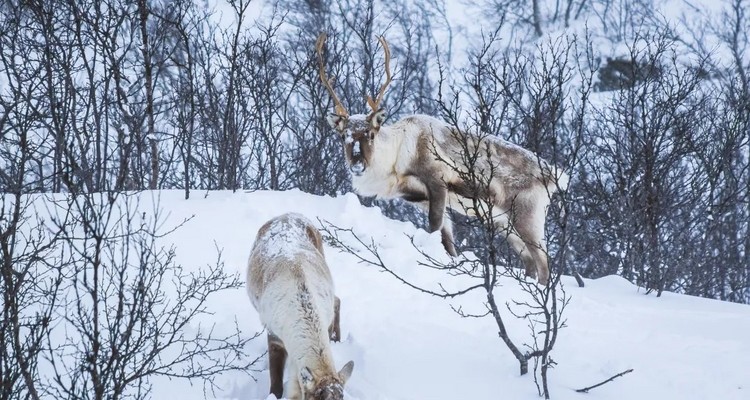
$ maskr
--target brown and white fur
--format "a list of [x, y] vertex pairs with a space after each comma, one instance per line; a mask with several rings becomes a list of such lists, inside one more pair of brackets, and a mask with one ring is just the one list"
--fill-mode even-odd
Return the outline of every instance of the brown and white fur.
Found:
[[[495, 137], [480, 138], [472, 134], [458, 131], [439, 120], [425, 115], [409, 116], [387, 126], [382, 125], [386, 113], [381, 109], [368, 115], [354, 115], [350, 116], [330, 115], [328, 121], [341, 137], [354, 188], [360, 195], [384, 198], [400, 198], [417, 204], [427, 212], [430, 232], [441, 230], [443, 246], [450, 255], [456, 255], [450, 218], [445, 211], [446, 206], [466, 215], [475, 215], [474, 200], [492, 199], [492, 219], [506, 235], [507, 240], [522, 259], [527, 276], [538, 277], [539, 283], [547, 285], [549, 277], [545, 243], [543, 236], [546, 211], [551, 195], [560, 187], [566, 187], [568, 176], [524, 148]], [[473, 168], [478, 175], [493, 176], [488, 186], [489, 193], [478, 194], [464, 178], [468, 170], [464, 154], [467, 149], [471, 153], [478, 148], [479, 157]]]
[[[302, 215], [291, 213], [273, 218], [263, 225], [258, 232], [249, 260], [247, 275], [247, 287], [250, 298], [268, 332], [268, 346], [271, 393], [280, 398], [284, 395], [291, 400], [343, 400], [343, 387], [353, 371], [353, 363], [348, 361], [338, 373], [335, 369], [329, 340], [340, 340], [339, 315], [340, 300], [334, 295], [334, 284], [324, 256], [321, 235], [311, 222]], [[285, 364], [290, 374], [286, 387], [282, 387]]]

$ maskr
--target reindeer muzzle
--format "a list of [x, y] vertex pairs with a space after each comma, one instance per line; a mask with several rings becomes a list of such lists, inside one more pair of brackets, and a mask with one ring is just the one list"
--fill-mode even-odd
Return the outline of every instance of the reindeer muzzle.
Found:
[[365, 171], [365, 167], [364, 163], [355, 163], [350, 166], [350, 171], [353, 175], [357, 176], [361, 176], [364, 171]]

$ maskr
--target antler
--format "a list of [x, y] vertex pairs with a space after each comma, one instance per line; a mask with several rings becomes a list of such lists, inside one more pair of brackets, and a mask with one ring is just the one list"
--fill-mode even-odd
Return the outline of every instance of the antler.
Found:
[[348, 117], [349, 115], [347, 111], [335, 93], [326, 75], [324, 65], [322, 53], [322, 49], [327, 37], [326, 32], [322, 32], [318, 37], [316, 45], [316, 49], [318, 57], [319, 65], [319, 72], [320, 78], [323, 83], [332, 97], [334, 102], [337, 115], [343, 117]]
[[390, 60], [391, 57], [389, 47], [384, 37], [380, 36], [378, 39], [382, 46], [384, 50], [385, 60], [386, 80], [380, 88], [377, 96], [377, 100], [373, 100], [372, 97], [368, 96], [367, 101], [368, 105], [372, 108], [373, 112], [377, 112], [379, 108], [381, 102], [385, 93], [385, 89], [387, 88], [391, 81]]

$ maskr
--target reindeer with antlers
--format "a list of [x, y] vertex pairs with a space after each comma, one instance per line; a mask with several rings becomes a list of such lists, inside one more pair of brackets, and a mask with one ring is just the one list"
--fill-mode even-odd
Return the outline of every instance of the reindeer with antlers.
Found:
[[[335, 112], [327, 117], [328, 123], [340, 134], [354, 189], [361, 195], [385, 198], [400, 198], [418, 205], [427, 212], [430, 232], [441, 231], [442, 242], [448, 254], [457, 255], [453, 240], [452, 223], [445, 209], [449, 207], [465, 215], [473, 216], [491, 209], [491, 219], [502, 231], [513, 248], [521, 257], [527, 276], [537, 277], [540, 284], [547, 285], [549, 278], [548, 263], [544, 238], [544, 225], [551, 194], [567, 185], [568, 178], [565, 173], [525, 149], [496, 137], [481, 137], [460, 131], [437, 119], [426, 115], [409, 116], [389, 125], [383, 125], [386, 114], [380, 103], [392, 78], [390, 68], [390, 50], [384, 37], [378, 38], [385, 54], [385, 68], [386, 78], [374, 101], [369, 95], [366, 101], [372, 111], [367, 115], [359, 114], [349, 115], [326, 76], [322, 52], [326, 37], [323, 32], [318, 39], [316, 47], [318, 57], [320, 78], [335, 103]], [[469, 177], [484, 176], [481, 186]]]

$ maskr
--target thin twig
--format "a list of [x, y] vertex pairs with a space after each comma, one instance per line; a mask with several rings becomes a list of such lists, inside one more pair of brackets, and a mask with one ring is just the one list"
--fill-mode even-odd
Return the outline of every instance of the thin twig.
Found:
[[[418, 286], [408, 281], [387, 266], [381, 257], [378, 248], [373, 239], [371, 239], [369, 245], [350, 228], [341, 228], [325, 220], [318, 219], [321, 225], [321, 230], [324, 234], [324, 237], [344, 252], [353, 255], [362, 263], [372, 265], [377, 267], [382, 271], [388, 273], [402, 283], [411, 288], [421, 292], [445, 299], [458, 297], [474, 290], [483, 288], [484, 284], [478, 284], [471, 286], [452, 292], [447, 291], [442, 285], [438, 284], [443, 293]], [[376, 259], [373, 260], [361, 255], [360, 252], [347, 244], [339, 238], [339, 232], [343, 232], [349, 235], [367, 252]]]
[[590, 390], [603, 385], [617, 378], [627, 374], [633, 372], [632, 368], [617, 374], [597, 384], [584, 388], [576, 390], [576, 392], [583, 393], [588, 393], [589, 391]]

